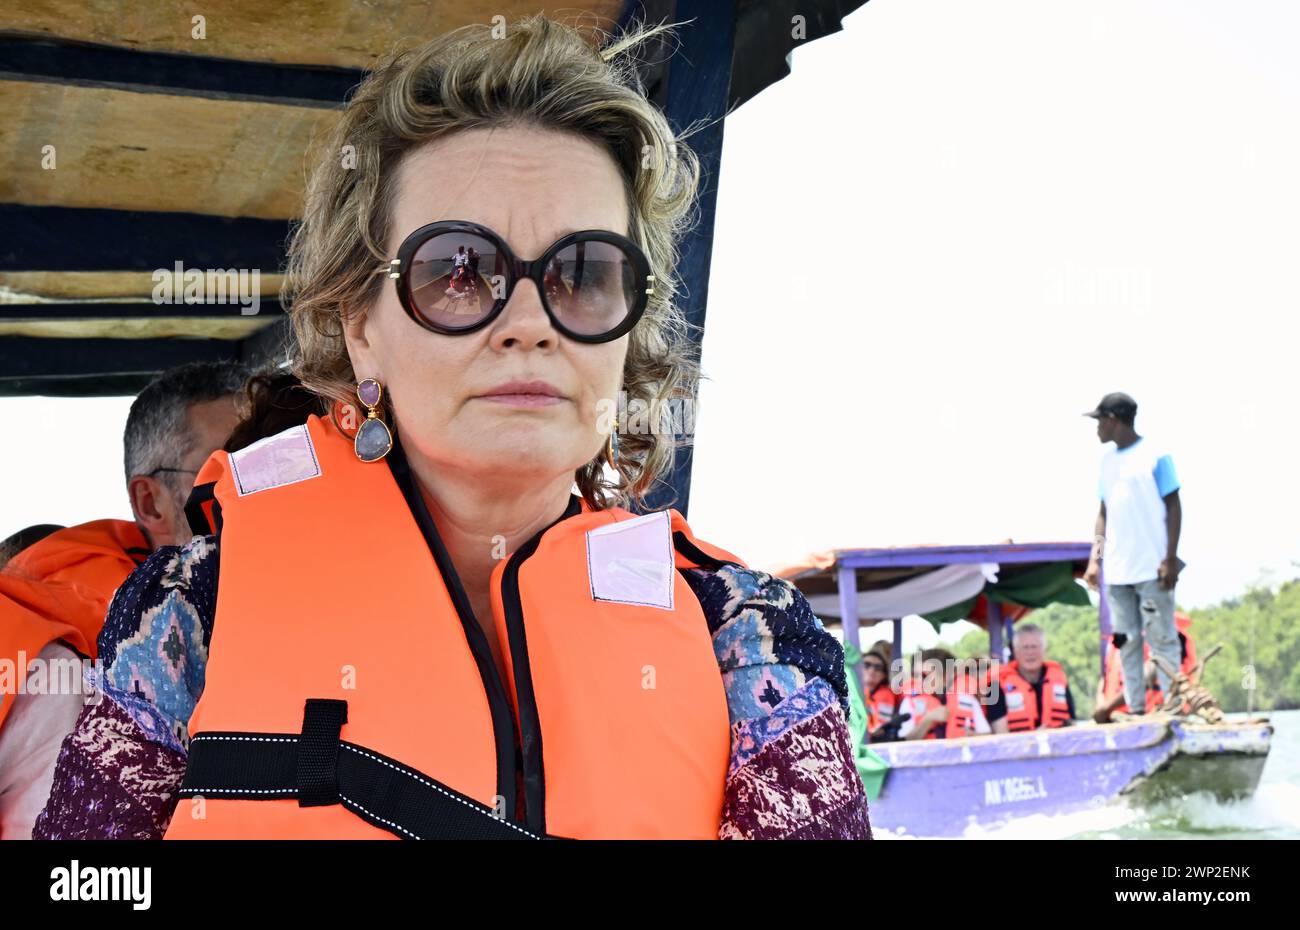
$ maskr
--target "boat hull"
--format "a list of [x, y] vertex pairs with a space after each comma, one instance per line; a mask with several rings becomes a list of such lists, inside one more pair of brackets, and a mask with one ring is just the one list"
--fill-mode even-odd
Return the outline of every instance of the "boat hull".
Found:
[[1127, 794], [1144, 803], [1198, 791], [1211, 791], [1223, 798], [1244, 796], [1254, 792], [1267, 757], [1273, 729], [1266, 721], [1231, 722], [1210, 726], [1164, 716], [1099, 726], [1081, 725], [1048, 731], [956, 739], [874, 744], [871, 748], [892, 766], [871, 812], [872, 825], [900, 835], [958, 837], [974, 826], [985, 827], [1036, 814], [1054, 815], [1099, 807]]

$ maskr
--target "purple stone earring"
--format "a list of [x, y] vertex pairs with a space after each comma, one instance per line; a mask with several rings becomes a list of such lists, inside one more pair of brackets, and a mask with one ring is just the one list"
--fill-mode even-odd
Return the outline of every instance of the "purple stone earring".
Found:
[[392, 436], [386, 424], [378, 418], [376, 410], [382, 398], [382, 386], [377, 380], [368, 378], [358, 384], [356, 390], [357, 397], [367, 409], [366, 418], [357, 431], [354, 441], [354, 451], [361, 462], [374, 462], [383, 459], [393, 446]]

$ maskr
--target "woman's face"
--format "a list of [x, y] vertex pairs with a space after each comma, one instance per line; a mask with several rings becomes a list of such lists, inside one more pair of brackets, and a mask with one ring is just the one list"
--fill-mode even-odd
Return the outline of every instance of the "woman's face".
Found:
[[885, 667], [883, 661], [875, 655], [871, 655], [864, 658], [862, 665], [862, 672], [864, 691], [869, 695], [885, 678]]
[[[423, 329], [406, 315], [387, 277], [380, 296], [364, 316], [346, 327], [346, 342], [358, 380], [372, 376], [384, 385], [404, 445], [435, 465], [475, 475], [492, 484], [542, 482], [576, 470], [597, 455], [607, 437], [597, 429], [600, 414], [620, 389], [629, 335], [604, 344], [582, 344], [561, 335], [552, 327], [533, 281], [519, 281], [502, 313], [489, 326], [466, 335], [446, 336]], [[566, 233], [591, 229], [629, 233], [623, 179], [612, 157], [593, 143], [575, 136], [529, 128], [467, 130], [410, 152], [400, 165], [387, 251], [391, 258], [409, 232], [440, 219], [479, 222], [502, 236], [521, 259], [535, 259]], [[515, 380], [549, 382], [563, 398], [546, 406], [522, 406], [484, 398], [496, 386]]]

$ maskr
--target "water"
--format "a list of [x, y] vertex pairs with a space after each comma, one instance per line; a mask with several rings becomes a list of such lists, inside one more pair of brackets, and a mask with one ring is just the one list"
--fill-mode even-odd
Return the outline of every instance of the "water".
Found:
[[1029, 816], [992, 828], [970, 828], [967, 838], [1111, 839], [1300, 839], [1300, 711], [1267, 712], [1275, 730], [1271, 750], [1255, 795], [1238, 801], [1220, 801], [1208, 794], [1195, 794], [1140, 809], [1122, 801], [1097, 809], [1068, 814]]

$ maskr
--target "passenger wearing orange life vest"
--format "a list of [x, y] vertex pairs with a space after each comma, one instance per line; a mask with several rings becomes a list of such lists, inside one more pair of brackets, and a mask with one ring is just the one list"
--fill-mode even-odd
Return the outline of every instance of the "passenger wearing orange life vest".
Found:
[[[132, 404], [124, 436], [127, 488], [134, 520], [105, 519], [57, 529], [20, 548], [8, 558], [0, 575], [0, 838], [27, 837], [48, 791], [60, 743], [71, 729], [85, 701], [79, 686], [82, 660], [97, 658], [97, 638], [114, 591], [156, 547], [181, 543], [191, 537], [183, 506], [198, 467], [225, 439], [238, 418], [233, 394], [242, 382], [243, 370], [231, 363], [200, 363], [169, 370], [150, 383]], [[18, 694], [17, 681], [32, 682]]]
[[[1114, 713], [1128, 713], [1123, 684], [1120, 646], [1125, 638], [1123, 633], [1115, 633], [1106, 653], [1105, 674], [1099, 682], [1094, 720], [1099, 723], [1110, 722]], [[1191, 618], [1178, 610], [1175, 614], [1175, 622], [1180, 643], [1181, 671], [1190, 675], [1198, 661], [1194, 640], [1191, 634]], [[1159, 687], [1156, 665], [1150, 660], [1150, 647], [1144, 643], [1144, 669], [1147, 685], [1145, 712], [1152, 713], [1164, 705], [1164, 694]]]
[[974, 736], [1002, 731], [991, 723], [987, 711], [987, 688], [971, 666], [976, 660], [959, 661], [946, 649], [929, 649], [914, 657], [914, 673], [900, 684], [900, 710], [911, 716], [899, 729], [900, 738], [909, 740]]
[[[189, 720], [190, 757], [183, 797], [209, 793], [201, 819], [183, 802], [168, 831], [168, 838], [251, 836], [376, 837], [387, 831], [475, 836], [478, 829], [569, 836], [714, 836], [721, 816], [721, 786], [729, 748], [726, 706], [705, 620], [676, 567], [737, 558], [695, 538], [679, 515], [663, 512], [640, 518], [620, 509], [594, 510], [574, 496], [562, 517], [496, 563], [489, 617], [502, 661], [499, 687], [489, 669], [492, 653], [477, 635], [456, 570], [444, 560], [441, 535], [416, 494], [402, 444], [397, 443], [384, 464], [359, 462], [350, 438], [315, 416], [306, 425], [207, 466], [200, 478], [199, 490], [210, 486], [223, 550], [214, 640], [201, 697]], [[300, 732], [300, 744], [316, 734], [322, 739], [343, 740], [337, 793], [356, 802], [303, 808], [300, 793], [277, 802], [234, 779], [234, 773], [278, 764], [229, 735]], [[264, 564], [280, 547], [275, 530], [294, 520], [315, 543], [300, 567], [305, 571], [324, 555], [384, 547], [392, 576], [382, 590], [358, 589], [350, 580], [292, 593], [275, 625], [265, 623]], [[420, 809], [398, 798], [353, 797], [347, 765], [389, 766], [410, 774], [411, 788], [426, 782], [461, 797], [441, 814], [454, 823], [422, 821]], [[370, 613], [388, 618], [404, 647], [401, 655], [351, 618]], [[617, 563], [636, 555], [643, 571], [661, 564], [659, 587], [618, 574]], [[366, 500], [372, 512], [362, 525], [340, 523], [340, 501]], [[500, 804], [527, 817], [517, 827], [479, 812]], [[438, 663], [418, 677], [400, 671], [413, 654]], [[582, 681], [590, 669], [636, 669], [639, 674]], [[657, 700], [646, 703], [642, 668], [655, 668]], [[283, 462], [313, 462], [310, 477], [293, 480]], [[510, 744], [516, 727], [544, 758]], [[300, 571], [292, 553], [280, 554], [279, 571]], [[515, 792], [515, 759], [522, 762], [522, 794]], [[355, 666], [357, 682], [341, 679], [338, 669]], [[286, 649], [296, 655], [291, 671], [282, 667]], [[264, 474], [289, 483], [260, 487]], [[616, 804], [619, 797], [641, 797], [642, 805]], [[623, 721], [617, 734], [609, 732], [609, 719]], [[426, 707], [442, 709], [430, 720]]]
[[864, 702], [867, 713], [867, 733], [874, 734], [894, 719], [899, 697], [889, 682], [889, 662], [886, 652], [879, 647], [874, 647], [864, 655], [861, 666], [863, 684]]
[[1002, 699], [1005, 703], [1007, 728], [1012, 732], [1021, 732], [1044, 728], [1056, 728], [1069, 725], [1074, 718], [1074, 705], [1066, 674], [1058, 663], [1045, 659], [1046, 637], [1041, 628], [1031, 623], [1017, 625], [1013, 638], [1013, 660], [999, 669], [999, 681]]
[[[682, 515], [643, 500], [670, 473], [675, 436], [627, 424], [622, 414], [689, 394], [697, 376], [674, 295], [670, 242], [691, 201], [689, 189], [664, 200], [667, 163], [632, 158], [625, 141], [644, 137], [668, 147], [672, 127], [573, 30], [542, 18], [517, 23], [504, 43], [476, 23], [377, 66], [347, 102], [329, 144], [352, 144], [375, 161], [366, 172], [339, 172], [333, 158], [319, 160], [290, 249], [287, 287], [293, 294], [294, 370], [322, 401], [307, 423], [206, 463], [192, 500], [221, 556], [203, 680], [184, 719], [186, 773], [175, 809], [161, 811], [167, 838], [696, 838], [753, 835], [728, 812], [747, 803], [748, 784], [729, 792], [733, 712], [744, 723], [803, 689], [804, 679], [764, 657], [744, 628], [726, 642], [736, 662], [720, 671], [712, 621], [690, 573], [745, 569], [737, 557], [696, 537]], [[817, 753], [817, 807], [826, 788], [837, 813], [790, 826], [791, 835], [814, 833], [842, 815], [854, 839], [870, 832], [841, 708], [828, 706], [797, 761]], [[451, 305], [444, 286], [459, 245], [473, 246], [499, 271], [500, 287]], [[539, 286], [555, 257], [566, 271], [557, 289]], [[805, 599], [789, 586], [786, 603], [810, 616]], [[829, 756], [853, 779], [828, 782]], [[376, 269], [375, 243], [388, 254]]]
[[910, 657], [906, 674], [896, 685], [899, 696], [898, 708], [900, 715], [905, 716], [898, 730], [898, 738], [908, 740], [938, 738], [947, 719], [945, 700], [940, 696], [944, 693], [943, 670], [940, 659], [917, 652]]

